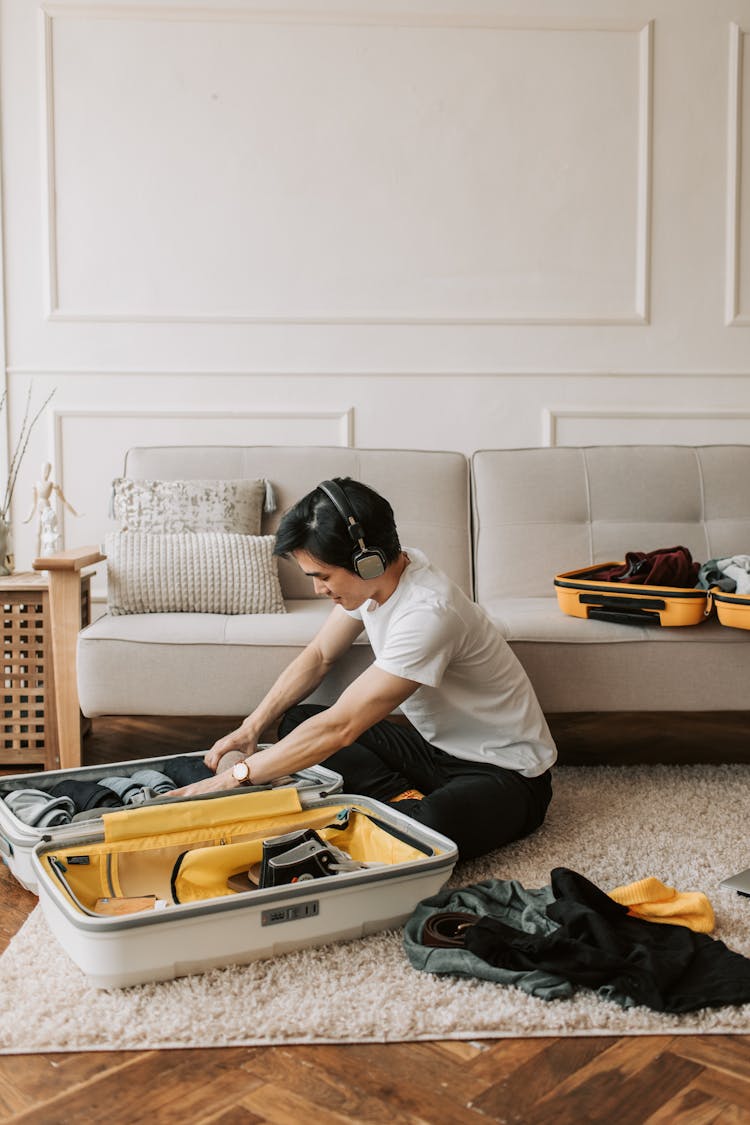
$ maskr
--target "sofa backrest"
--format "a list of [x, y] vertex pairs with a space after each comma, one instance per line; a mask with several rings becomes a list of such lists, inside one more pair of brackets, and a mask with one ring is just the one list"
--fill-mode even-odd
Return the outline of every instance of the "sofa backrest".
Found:
[[[402, 545], [417, 547], [471, 595], [471, 547], [469, 482], [469, 465], [463, 454], [455, 452], [356, 449], [337, 447], [232, 446], [134, 447], [126, 454], [124, 475], [138, 479], [268, 479], [276, 493], [277, 511], [264, 516], [262, 533], [273, 533], [284, 511], [323, 480], [337, 476], [348, 476], [368, 484], [388, 499], [393, 507]], [[304, 577], [293, 561], [278, 560], [282, 589], [286, 598], [308, 598], [313, 596], [312, 582]]]
[[695, 447], [646, 445], [545, 448], [479, 451], [471, 458], [474, 530], [475, 591], [478, 602], [506, 596], [551, 596], [554, 574], [599, 562], [624, 559], [627, 550], [648, 550], [677, 545], [686, 545], [698, 562], [750, 551], [750, 445], [699, 446]]

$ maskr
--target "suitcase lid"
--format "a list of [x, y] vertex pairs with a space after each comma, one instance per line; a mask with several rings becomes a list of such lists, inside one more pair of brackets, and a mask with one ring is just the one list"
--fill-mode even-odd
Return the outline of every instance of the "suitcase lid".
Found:
[[555, 575], [554, 584], [555, 588], [589, 591], [594, 590], [639, 594], [645, 596], [657, 592], [671, 598], [692, 600], [707, 599], [708, 592], [705, 588], [664, 586], [641, 583], [630, 583], [622, 581], [611, 581], [597, 578], [598, 573], [610, 567], [622, 565], [620, 561], [603, 562]]
[[713, 601], [725, 603], [729, 605], [742, 606], [750, 606], [750, 596], [745, 594], [731, 593], [723, 590], [715, 586], [710, 589], [709, 594]]
[[[148, 768], [159, 771], [159, 767], [167, 765], [171, 757], [203, 758], [201, 751], [186, 755], [176, 755], [67, 769], [0, 776], [0, 853], [11, 858], [16, 847], [31, 847], [41, 839], [67, 841], [91, 829], [101, 834], [105, 817], [111, 813], [122, 812], [122, 808], [103, 809], [100, 815], [73, 821], [64, 825], [40, 827], [28, 825], [14, 814], [3, 799], [9, 792], [26, 789], [49, 791], [62, 780], [97, 781], [110, 776], [128, 776], [141, 769]], [[291, 787], [297, 789], [305, 803], [311, 803], [342, 790], [343, 780], [340, 775], [322, 765], [309, 767], [265, 785], [244, 787], [240, 792], [266, 791]], [[187, 801], [193, 802], [230, 797], [239, 791], [232, 788], [225, 795], [213, 793], [187, 798], [156, 797], [135, 808], [152, 808], [161, 805], [177, 806]]]

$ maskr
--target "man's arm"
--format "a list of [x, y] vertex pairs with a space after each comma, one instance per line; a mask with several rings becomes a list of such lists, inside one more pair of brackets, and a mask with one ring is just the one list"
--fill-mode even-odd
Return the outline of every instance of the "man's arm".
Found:
[[274, 745], [255, 754], [250, 761], [250, 779], [253, 784], [262, 784], [275, 778], [322, 762], [333, 753], [351, 744], [361, 733], [386, 717], [420, 686], [417, 682], [404, 679], [386, 672], [373, 665], [364, 672], [344, 691], [335, 705], [325, 711], [311, 717]]
[[256, 751], [258, 739], [266, 728], [277, 721], [288, 709], [308, 696], [318, 687], [332, 666], [351, 646], [364, 627], [361, 621], [351, 617], [336, 605], [316, 636], [299, 656], [295, 658], [281, 674], [261, 702], [237, 729], [216, 742], [204, 758], [209, 767], [216, 770], [222, 757], [230, 751], [241, 751], [246, 757]]
[[[276, 744], [253, 754], [248, 760], [251, 784], [260, 784], [324, 761], [331, 754], [349, 745], [365, 730], [386, 717], [419, 687], [418, 683], [387, 673], [372, 665], [344, 691], [335, 705], [305, 721]], [[172, 792], [170, 796], [188, 797], [202, 793], [226, 790], [239, 785], [229, 770], [208, 779]]]

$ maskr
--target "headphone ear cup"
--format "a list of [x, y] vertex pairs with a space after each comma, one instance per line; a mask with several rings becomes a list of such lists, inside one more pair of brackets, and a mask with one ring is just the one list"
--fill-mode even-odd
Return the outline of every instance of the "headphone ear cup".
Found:
[[334, 481], [326, 480], [317, 487], [323, 491], [336, 509], [346, 525], [350, 538], [359, 545], [352, 553], [352, 565], [356, 574], [362, 579], [374, 579], [385, 573], [387, 562], [384, 552], [379, 548], [366, 546], [364, 529], [357, 519], [344, 490]]
[[366, 580], [379, 577], [385, 573], [387, 564], [384, 553], [377, 548], [369, 548], [363, 551], [355, 552], [352, 562], [358, 577]]

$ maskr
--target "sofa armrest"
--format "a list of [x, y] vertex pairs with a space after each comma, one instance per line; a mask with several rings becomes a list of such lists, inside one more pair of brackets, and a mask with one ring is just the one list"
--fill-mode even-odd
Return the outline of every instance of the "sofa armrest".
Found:
[[106, 556], [95, 546], [87, 546], [62, 551], [46, 557], [35, 559], [32, 565], [34, 570], [41, 571], [66, 571], [79, 572], [82, 568], [105, 560]]
[[36, 559], [33, 563], [34, 570], [45, 571], [49, 574], [49, 598], [55, 699], [60, 765], [64, 770], [82, 765], [81, 722], [77, 680], [77, 640], [81, 625], [81, 569], [102, 561], [106, 558], [97, 547], [88, 546], [62, 551], [50, 556]]

